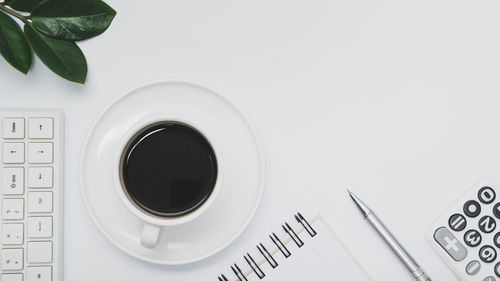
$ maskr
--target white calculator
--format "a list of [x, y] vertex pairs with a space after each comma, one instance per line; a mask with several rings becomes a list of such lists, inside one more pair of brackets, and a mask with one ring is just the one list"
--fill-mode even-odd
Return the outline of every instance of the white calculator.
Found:
[[430, 228], [426, 236], [432, 246], [461, 280], [474, 281], [500, 281], [500, 187], [487, 180], [483, 180], [475, 185], [447, 209]]
[[63, 196], [63, 158], [64, 146], [63, 113], [59, 110], [42, 110], [28, 109], [12, 110], [0, 109], [0, 185], [1, 236], [0, 261], [1, 281], [62, 281], [63, 229]]

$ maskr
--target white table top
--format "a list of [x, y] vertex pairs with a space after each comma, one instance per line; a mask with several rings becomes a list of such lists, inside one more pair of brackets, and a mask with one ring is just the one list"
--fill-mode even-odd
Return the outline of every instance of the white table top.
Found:
[[[265, 222], [270, 218], [283, 218], [292, 206], [309, 206], [321, 211], [375, 280], [412, 280], [407, 273], [361, 217], [344, 191], [349, 187], [375, 209], [394, 233], [435, 280], [456, 280], [423, 238], [424, 233], [433, 220], [456, 198], [477, 180], [485, 176], [500, 183], [500, 50], [500, 3], [496, 1], [360, 1], [267, 1], [263, 0], [247, 1], [221, 0], [205, 1], [138, 1], [109, 0], [109, 4], [119, 12], [115, 20], [105, 35], [80, 44], [88, 60], [89, 70], [87, 84], [83, 86], [67, 82], [51, 73], [38, 59], [27, 77], [14, 70], [6, 63], [0, 62], [0, 107], [62, 107], [66, 114], [65, 245], [65, 280], [144, 280], [216, 280], [215, 274], [227, 257], [241, 255], [233, 248], [253, 242], [260, 229], [274, 227]], [[248, 229], [233, 245], [213, 258], [191, 265], [175, 267], [151, 265], [128, 256], [107, 241], [92, 222], [83, 204], [79, 183], [79, 161], [84, 139], [98, 115], [109, 103], [128, 89], [143, 82], [167, 77], [193, 79], [206, 83], [220, 90], [253, 121], [262, 142], [267, 163], [266, 188], [260, 208]]]

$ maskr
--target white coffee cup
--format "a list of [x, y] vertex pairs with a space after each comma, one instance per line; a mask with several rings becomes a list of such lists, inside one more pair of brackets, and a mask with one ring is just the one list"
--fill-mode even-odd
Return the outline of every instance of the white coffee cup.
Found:
[[[140, 243], [147, 248], [155, 248], [158, 244], [163, 231], [170, 226], [185, 224], [195, 219], [207, 211], [215, 200], [221, 187], [223, 172], [222, 158], [216, 144], [207, 132], [189, 120], [182, 120], [178, 118], [166, 118], [163, 116], [160, 118], [146, 120], [131, 127], [127, 137], [125, 137], [118, 151], [120, 155], [116, 155], [116, 172], [114, 178], [114, 182], [115, 188], [122, 202], [127, 208], [132, 213], [144, 223], [140, 239]], [[211, 192], [207, 199], [199, 206], [195, 209], [183, 215], [171, 217], [166, 217], [154, 215], [137, 205], [126, 190], [121, 174], [122, 164], [122, 158], [131, 140], [143, 129], [158, 123], [178, 123], [188, 126], [199, 132], [207, 140], [211, 147], [215, 156], [215, 160], [217, 165], [217, 171], [215, 183]]]

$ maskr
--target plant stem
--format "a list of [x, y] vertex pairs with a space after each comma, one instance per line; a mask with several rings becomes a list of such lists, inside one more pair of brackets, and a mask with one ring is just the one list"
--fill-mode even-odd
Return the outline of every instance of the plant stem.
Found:
[[18, 13], [15, 11], [6, 7], [4, 3], [2, 3], [4, 2], [0, 3], [0, 10], [1, 10], [19, 19], [25, 23], [27, 24], [28, 22], [28, 17], [21, 15], [23, 14]]

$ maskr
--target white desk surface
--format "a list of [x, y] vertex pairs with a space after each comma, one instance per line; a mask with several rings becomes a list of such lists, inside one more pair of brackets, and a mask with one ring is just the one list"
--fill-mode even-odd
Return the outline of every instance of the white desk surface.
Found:
[[[37, 59], [27, 78], [2, 61], [0, 65], [0, 107], [62, 107], [66, 114], [65, 257], [65, 281], [88, 280], [214, 280], [221, 261], [240, 254], [234, 247], [253, 242], [260, 229], [269, 228], [268, 218], [283, 218], [293, 206], [311, 206], [321, 211], [375, 280], [412, 280], [407, 273], [361, 217], [344, 191], [349, 187], [375, 209], [395, 234], [435, 280], [457, 280], [424, 240], [424, 233], [432, 221], [457, 197], [477, 180], [485, 176], [500, 183], [500, 5], [497, 1], [432, 0], [416, 1], [382, 0], [241, 1], [235, 0], [189, 1], [164, 0], [134, 1], [108, 0], [118, 13], [110, 29], [102, 36], [80, 44], [88, 60], [89, 72], [86, 86], [70, 83], [54, 75]], [[253, 221], [241, 237], [227, 249], [214, 257], [192, 265], [174, 267], [151, 265], [128, 256], [107, 241], [92, 222], [83, 204], [79, 183], [79, 162], [84, 140], [99, 113], [126, 90], [144, 81], [174, 77], [198, 80], [219, 89], [253, 121], [262, 142], [267, 163], [266, 187], [261, 204]]]

